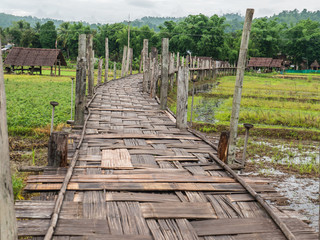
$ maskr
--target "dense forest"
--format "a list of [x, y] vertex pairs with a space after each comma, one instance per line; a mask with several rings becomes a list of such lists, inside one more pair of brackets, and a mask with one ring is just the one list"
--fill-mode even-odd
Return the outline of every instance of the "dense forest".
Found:
[[[190, 54], [200, 56], [209, 56], [221, 60], [226, 60], [232, 63], [237, 61], [240, 42], [243, 17], [238, 14], [227, 14], [223, 16], [214, 15], [210, 17], [201, 14], [180, 18], [159, 18], [147, 17], [131, 22], [131, 37], [130, 44], [134, 50], [134, 57], [138, 60], [142, 47], [143, 39], [149, 39], [149, 46], [161, 47], [161, 38], [170, 38], [170, 51], [179, 52], [183, 55]], [[304, 62], [311, 64], [314, 60], [320, 61], [320, 11], [312, 12], [305, 10], [301, 11], [284, 11], [277, 15], [267, 18], [257, 18], [253, 20], [248, 56], [265, 57], [276, 57], [280, 55], [288, 56], [292, 63], [297, 64]], [[58, 47], [63, 50], [66, 57], [74, 60], [77, 54], [78, 38], [79, 33], [93, 34], [95, 52], [98, 57], [104, 56], [104, 38], [109, 37], [110, 59], [119, 62], [123, 46], [127, 44], [127, 23], [103, 24], [90, 24], [82, 22], [55, 22], [50, 20], [31, 23], [25, 19], [12, 22], [10, 26], [0, 27], [0, 31], [2, 43], [13, 43], [17, 46], [41, 48], [54, 48], [57, 39]]]

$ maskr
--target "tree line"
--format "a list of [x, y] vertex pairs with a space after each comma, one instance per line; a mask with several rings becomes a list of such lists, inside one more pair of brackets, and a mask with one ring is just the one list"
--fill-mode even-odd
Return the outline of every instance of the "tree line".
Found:
[[[161, 38], [169, 38], [170, 51], [175, 52], [180, 52], [181, 55], [206, 56], [218, 60], [228, 61], [231, 63], [236, 63], [238, 55], [242, 30], [227, 31], [233, 27], [226, 21], [226, 17], [220, 17], [216, 15], [209, 17], [202, 14], [198, 15], [190, 15], [180, 21], [165, 21], [159, 28], [158, 32], [146, 25], [139, 27], [130, 26], [130, 45], [134, 50], [134, 58], [139, 59], [142, 49], [143, 39], [149, 39], [149, 46], [154, 46], [161, 50]], [[32, 26], [24, 20], [15, 22], [9, 27], [0, 29], [1, 38], [3, 43], [13, 43], [17, 46], [23, 47], [44, 48], [55, 48], [56, 41], [58, 48], [63, 50], [65, 56], [69, 59], [75, 59], [77, 55], [78, 43], [78, 38], [79, 34], [93, 34], [94, 48], [96, 57], [103, 57], [105, 53], [104, 43], [105, 38], [109, 37], [109, 47], [110, 57], [112, 61], [120, 61], [123, 46], [127, 44], [128, 25], [121, 23], [98, 25], [93, 28], [89, 25], [78, 22], [74, 23], [66, 22], [61, 23], [57, 28], [51, 20], [41, 25], [39, 22]], [[291, 60], [293, 64], [298, 64], [304, 61], [310, 64], [315, 60], [320, 61], [320, 22], [307, 19], [301, 20], [294, 24], [289, 24], [280, 21], [276, 18], [265, 18], [257, 18], [253, 21], [248, 53], [249, 57], [276, 57], [280, 54], [286, 56]]]

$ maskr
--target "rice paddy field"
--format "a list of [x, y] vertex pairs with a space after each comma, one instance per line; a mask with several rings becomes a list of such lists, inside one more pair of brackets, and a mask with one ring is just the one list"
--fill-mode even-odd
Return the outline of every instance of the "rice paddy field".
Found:
[[[320, 80], [310, 77], [307, 79], [286, 79], [271, 75], [266, 77], [266, 75], [246, 75], [244, 79], [243, 86], [239, 124], [248, 123], [254, 124], [255, 127], [268, 128], [295, 129], [316, 131], [317, 133], [320, 128]], [[218, 79], [216, 82], [209, 81], [210, 86], [209, 90], [202, 92], [196, 94], [194, 101], [193, 122], [204, 123], [208, 123], [228, 126], [230, 120], [235, 80], [235, 76], [226, 76]], [[191, 106], [191, 96], [189, 96], [189, 101], [188, 106]], [[201, 83], [198, 83], [196, 87], [201, 89]], [[191, 107], [189, 107], [188, 119], [190, 119], [190, 111]], [[175, 105], [171, 107], [175, 112]]]

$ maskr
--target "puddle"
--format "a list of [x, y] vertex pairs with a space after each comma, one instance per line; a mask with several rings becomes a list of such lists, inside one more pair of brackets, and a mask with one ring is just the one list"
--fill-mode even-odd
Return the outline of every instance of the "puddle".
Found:
[[197, 101], [196, 102], [194, 106], [195, 120], [196, 121], [209, 123], [213, 124], [218, 122], [218, 121], [215, 117], [215, 112], [218, 108], [223, 102], [223, 100], [221, 100], [210, 98], [204, 98], [206, 97], [202, 98]]
[[319, 232], [319, 202], [317, 205], [316, 202], [318, 200], [319, 192], [319, 182], [313, 179], [301, 178], [296, 178], [295, 176], [291, 176], [282, 180], [274, 184], [275, 189], [280, 193], [287, 197], [289, 203], [289, 207], [297, 211], [304, 216], [311, 222], [310, 225]]

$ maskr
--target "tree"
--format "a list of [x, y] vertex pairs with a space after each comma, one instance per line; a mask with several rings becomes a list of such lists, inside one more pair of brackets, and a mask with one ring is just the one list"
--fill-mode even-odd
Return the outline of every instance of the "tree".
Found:
[[57, 39], [57, 32], [55, 28], [54, 22], [50, 21], [49, 21], [42, 25], [41, 25], [39, 34], [41, 46], [43, 48], [55, 48], [55, 43]]
[[288, 38], [286, 46], [286, 51], [291, 57], [295, 64], [300, 64], [303, 60], [307, 60], [309, 64], [313, 61], [320, 58], [319, 48], [320, 38], [320, 23], [310, 20], [301, 20], [298, 24], [291, 28], [286, 31], [286, 37]]

